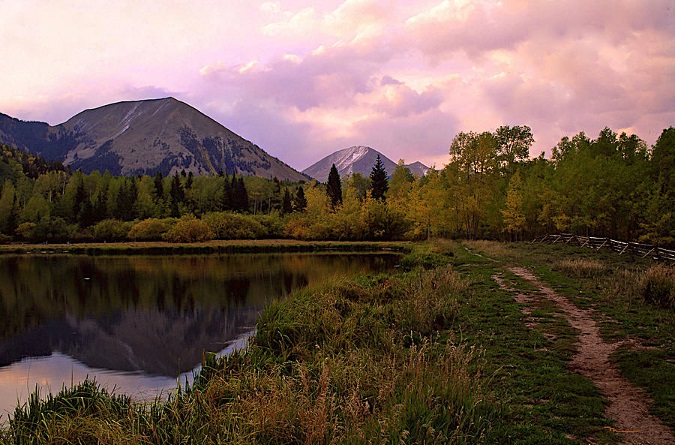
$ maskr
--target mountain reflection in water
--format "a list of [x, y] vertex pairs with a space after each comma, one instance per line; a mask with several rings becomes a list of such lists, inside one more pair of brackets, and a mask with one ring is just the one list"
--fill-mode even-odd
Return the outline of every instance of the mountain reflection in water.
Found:
[[[120, 256], [100, 257], [57, 255], [0, 256], [0, 385], [9, 366], [32, 359], [34, 368], [38, 366], [40, 357], [53, 357], [51, 367], [66, 355], [87, 368], [142, 375], [146, 378], [161, 377], [173, 379], [199, 365], [204, 351], [221, 351], [237, 336], [252, 329], [261, 310], [272, 301], [286, 296], [295, 289], [335, 277], [387, 270], [397, 262], [399, 256], [388, 254], [239, 254], [233, 255], [161, 256]], [[63, 382], [51, 381], [51, 390], [61, 389]]]

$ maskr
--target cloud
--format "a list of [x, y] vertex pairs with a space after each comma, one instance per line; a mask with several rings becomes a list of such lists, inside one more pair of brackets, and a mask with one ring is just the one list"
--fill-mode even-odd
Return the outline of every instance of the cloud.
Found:
[[257, 100], [288, 107], [294, 107], [303, 111], [320, 106], [347, 106], [354, 100], [354, 96], [371, 90], [370, 76], [377, 68], [380, 61], [386, 60], [387, 56], [376, 51], [359, 53], [354, 51], [349, 46], [337, 45], [327, 48], [321, 47], [303, 57], [299, 56], [284, 56], [263, 65], [257, 62], [234, 66], [229, 66], [219, 63], [202, 68], [201, 72], [206, 81], [224, 88], [249, 100]]
[[369, 145], [379, 150], [396, 162], [400, 159], [404, 159], [408, 164], [419, 160], [429, 166], [433, 164], [440, 167], [447, 162], [448, 149], [455, 134], [461, 130], [458, 119], [452, 114], [436, 109], [430, 109], [426, 112], [412, 116], [398, 117], [391, 119], [365, 119], [355, 124], [355, 134], [345, 145]]
[[629, 129], [653, 143], [662, 129], [675, 123], [675, 44], [675, 6], [671, 0], [652, 0], [647, 8], [643, 0], [539, 0], [417, 0], [413, 3], [388, 0], [275, 0], [218, 4], [205, 0], [161, 2], [161, 14], [156, 13], [160, 3], [125, 0], [114, 3], [92, 0], [85, 9], [70, 2], [10, 2], [0, 18], [0, 60], [17, 69], [5, 70], [0, 85], [0, 111], [22, 118], [60, 122], [82, 110], [112, 102], [172, 95], [187, 102], [296, 167], [306, 166], [332, 151], [357, 144], [374, 146], [392, 158], [437, 159], [446, 154], [455, 132], [495, 130], [500, 125], [530, 125], [537, 141], [534, 151], [549, 150], [563, 136], [583, 131], [595, 136], [601, 128]]
[[633, 0], [601, 0], [590, 2], [584, 0], [556, 1], [543, 1], [507, 0], [498, 2], [486, 1], [475, 2], [444, 0], [439, 4], [408, 19], [405, 24], [412, 44], [430, 57], [437, 57], [461, 51], [476, 57], [497, 49], [514, 49], [521, 43], [533, 40], [570, 41], [599, 38], [608, 44], [617, 45], [630, 38], [633, 33], [655, 28], [662, 29], [671, 28], [670, 33], [675, 32], [668, 23], [673, 13], [671, 0], [655, 0], [646, 8], [644, 2]]

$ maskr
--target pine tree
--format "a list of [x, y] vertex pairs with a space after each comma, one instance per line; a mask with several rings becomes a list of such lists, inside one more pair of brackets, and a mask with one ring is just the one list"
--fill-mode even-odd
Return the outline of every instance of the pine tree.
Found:
[[235, 193], [236, 199], [236, 210], [243, 212], [248, 212], [249, 208], [249, 204], [248, 195], [245, 185], [243, 177], [241, 175], [236, 183]]
[[137, 197], [137, 186], [135, 182], [135, 178], [131, 178], [131, 182], [125, 179], [124, 182], [120, 188], [117, 198], [117, 205], [116, 207], [117, 211], [115, 216], [119, 219], [125, 221], [132, 221], [135, 217], [135, 205]]
[[81, 206], [80, 210], [77, 216], [77, 221], [81, 229], [82, 228], [89, 227], [96, 223], [96, 215], [94, 209], [94, 207], [89, 199], [85, 199]]
[[334, 163], [329, 173], [327, 184], [327, 193], [330, 199], [333, 210], [342, 203], [342, 192], [340, 176]]
[[187, 190], [191, 190], [194, 182], [194, 174], [190, 171], [187, 176], [187, 178], [185, 188]]
[[171, 217], [180, 217], [180, 205], [184, 200], [184, 191], [180, 179], [179, 174], [176, 172], [172, 180], [171, 185], [170, 191], [170, 195]]
[[84, 182], [82, 177], [80, 175], [78, 182], [76, 192], [74, 198], [72, 218], [75, 220], [79, 221], [80, 217], [80, 213], [85, 201], [89, 201], [86, 191], [84, 187]]
[[233, 206], [233, 198], [232, 183], [226, 174], [224, 177], [222, 197], [221, 198], [221, 207], [223, 211], [227, 211], [232, 210]]
[[163, 177], [162, 172], [158, 171], [155, 176], [154, 180], [155, 192], [155, 200], [157, 201], [163, 199], [164, 195], [163, 182]]
[[307, 200], [305, 196], [304, 189], [303, 187], [297, 187], [295, 196], [293, 200], [293, 211], [300, 212], [304, 212], [307, 207]]
[[385, 195], [388, 190], [389, 186], [388, 184], [387, 173], [381, 160], [380, 155], [378, 155], [375, 164], [372, 169], [370, 176], [371, 182], [371, 194], [374, 199], [382, 201], [386, 199]]
[[285, 188], [282, 200], [282, 206], [281, 208], [282, 214], [289, 214], [293, 212], [293, 204], [291, 198], [290, 192], [289, 192], [288, 188]]
[[273, 187], [272, 194], [270, 198], [270, 209], [275, 210], [282, 211], [282, 201], [281, 184], [276, 176], [273, 180]]
[[108, 191], [108, 187], [104, 186], [99, 189], [93, 209], [94, 215], [92, 219], [94, 223], [98, 222], [107, 218], [108, 216], [108, 205], [107, 201], [108, 199], [107, 195]]

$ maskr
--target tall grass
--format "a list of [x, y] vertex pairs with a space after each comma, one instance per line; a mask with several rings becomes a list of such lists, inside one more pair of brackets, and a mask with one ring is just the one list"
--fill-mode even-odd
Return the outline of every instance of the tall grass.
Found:
[[606, 274], [608, 270], [607, 266], [602, 262], [596, 259], [582, 258], [575, 258], [573, 259], [568, 259], [559, 261], [555, 263], [553, 268], [564, 273], [569, 276], [576, 277], [597, 277]]
[[651, 267], [645, 271], [640, 278], [639, 283], [640, 294], [647, 303], [658, 305], [665, 308], [675, 309], [675, 267], [659, 264]]
[[[482, 443], [494, 412], [493, 403], [480, 375], [484, 365], [481, 352], [458, 342], [448, 333], [469, 284], [448, 265], [426, 269], [410, 260], [411, 271], [389, 276], [365, 277], [355, 281], [338, 280], [318, 288], [302, 290], [268, 308], [257, 323], [257, 334], [245, 351], [221, 358], [206, 354], [201, 372], [194, 383], [165, 400], [143, 406], [110, 394], [91, 382], [40, 401], [36, 393], [27, 406], [17, 409], [0, 443], [143, 443], [166, 444], [192, 443], [277, 444], [310, 443], [326, 444], [339, 443]], [[429, 251], [417, 254], [418, 264], [446, 264], [451, 256]]]
[[24, 405], [16, 408], [9, 424], [9, 429], [3, 432], [3, 441], [16, 444], [61, 443], [105, 443], [116, 444], [129, 443], [133, 436], [136, 413], [129, 396], [115, 395], [100, 387], [95, 381], [88, 379], [78, 385], [64, 389], [55, 396], [50, 394], [42, 399], [37, 389]]
[[608, 300], [619, 300], [628, 305], [645, 303], [667, 309], [675, 309], [675, 267], [662, 264], [656, 264], [643, 269], [620, 269], [614, 272], [603, 288], [603, 296]]

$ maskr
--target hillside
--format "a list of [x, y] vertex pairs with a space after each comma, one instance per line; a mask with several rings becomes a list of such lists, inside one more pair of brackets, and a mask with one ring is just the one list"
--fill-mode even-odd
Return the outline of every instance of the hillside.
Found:
[[296, 181], [306, 179], [303, 175], [194, 108], [174, 98], [121, 102], [83, 111], [62, 124], [55, 126], [37, 122], [25, 122], [0, 114], [0, 140], [52, 160], [59, 160], [74, 170], [79, 169], [86, 173], [96, 170], [107, 170], [116, 175], [153, 175], [159, 171], [166, 176], [183, 169], [198, 174], [215, 174], [219, 171]]

